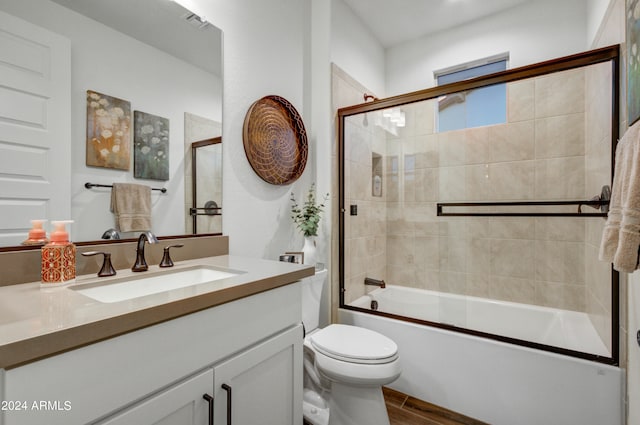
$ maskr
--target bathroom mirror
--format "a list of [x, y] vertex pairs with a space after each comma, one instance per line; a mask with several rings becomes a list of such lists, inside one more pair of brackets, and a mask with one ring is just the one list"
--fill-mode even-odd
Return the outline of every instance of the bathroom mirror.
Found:
[[[115, 182], [137, 183], [166, 189], [166, 193], [152, 191], [152, 230], [159, 236], [190, 234], [192, 230], [189, 212], [191, 193], [191, 143], [196, 140], [221, 136], [222, 119], [222, 31], [172, 0], [27, 0], [19, 2], [0, 0], [0, 11], [62, 36], [70, 41], [71, 55], [71, 190], [70, 203], [71, 217], [75, 222], [71, 229], [71, 238], [77, 242], [100, 240], [103, 233], [114, 225], [113, 215], [110, 211], [110, 188], [97, 187], [85, 188], [85, 182], [109, 186]], [[129, 171], [85, 166], [87, 89], [130, 102], [132, 121], [134, 110], [166, 118], [169, 122], [169, 181], [133, 178], [133, 157]], [[27, 216], [23, 229], [13, 229], [15, 238], [0, 242], [0, 246], [18, 245], [29, 230], [29, 218], [42, 218]], [[201, 121], [206, 121], [208, 125], [203, 137]], [[214, 162], [222, 164], [221, 152]], [[135, 143], [132, 130], [131, 141]], [[202, 150], [198, 156], [205, 157]]]

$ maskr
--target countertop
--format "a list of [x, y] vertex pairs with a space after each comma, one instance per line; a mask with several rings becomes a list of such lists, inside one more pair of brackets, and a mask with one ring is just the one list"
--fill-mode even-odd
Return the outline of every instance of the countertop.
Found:
[[[315, 274], [312, 266], [226, 255], [178, 262], [172, 269], [161, 269], [157, 266], [150, 266], [148, 272], [134, 273], [129, 270], [118, 270], [117, 276], [100, 278], [93, 274], [76, 277], [75, 283], [53, 288], [40, 288], [40, 282], [27, 283], [0, 287], [0, 369], [10, 369], [34, 361], [152, 325], [285, 285]], [[74, 287], [130, 277], [134, 278], [151, 276], [153, 274], [190, 267], [195, 265], [204, 265], [242, 273], [224, 279], [113, 303], [104, 303], [94, 300], [75, 291]]]

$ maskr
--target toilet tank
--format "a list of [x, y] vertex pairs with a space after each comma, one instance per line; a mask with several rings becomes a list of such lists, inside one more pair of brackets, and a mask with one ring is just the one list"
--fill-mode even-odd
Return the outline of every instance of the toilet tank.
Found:
[[328, 271], [324, 269], [320, 271], [316, 271], [314, 276], [301, 279], [302, 287], [302, 319], [306, 332], [308, 333], [319, 327], [320, 313], [320, 307], [323, 290], [327, 280]]

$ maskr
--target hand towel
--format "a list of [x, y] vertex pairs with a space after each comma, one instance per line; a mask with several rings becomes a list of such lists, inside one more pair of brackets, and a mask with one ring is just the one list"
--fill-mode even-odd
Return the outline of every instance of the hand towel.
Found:
[[115, 216], [116, 225], [119, 231], [123, 232], [140, 231], [146, 231], [151, 230], [151, 187], [143, 185], [124, 183], [114, 183], [111, 194], [111, 210]]
[[614, 176], [609, 210], [601, 241], [599, 256], [601, 260], [611, 262], [616, 270], [630, 273], [638, 268], [638, 256], [640, 245], [640, 120], [630, 127], [619, 142], [616, 149]]

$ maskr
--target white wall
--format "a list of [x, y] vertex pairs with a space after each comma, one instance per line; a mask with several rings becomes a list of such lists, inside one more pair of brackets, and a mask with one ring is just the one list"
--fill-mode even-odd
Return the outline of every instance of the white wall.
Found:
[[589, 44], [595, 39], [603, 21], [611, 0], [587, 0], [587, 32], [586, 34]]
[[363, 85], [373, 91], [379, 98], [386, 97], [385, 82], [385, 50], [372, 33], [368, 30], [360, 19], [342, 0], [331, 0], [331, 61], [336, 64]]
[[[184, 174], [183, 167], [184, 111], [220, 121], [222, 112], [220, 79], [173, 57], [47, 0], [0, 0], [0, 7], [7, 12], [69, 38], [72, 46], [72, 120], [71, 124], [72, 170], [72, 218], [76, 221], [71, 228], [71, 238], [77, 241], [99, 239], [103, 231], [114, 226], [113, 214], [109, 210], [111, 192], [107, 189], [85, 189], [84, 182], [106, 184], [127, 181], [168, 188], [168, 195], [152, 194], [153, 211], [152, 216], [153, 231], [159, 235], [184, 234]], [[133, 178], [133, 164], [128, 172], [85, 166], [86, 126], [86, 93], [88, 89], [130, 101], [132, 110], [138, 110], [170, 119], [170, 181], [139, 180]]]
[[[223, 186], [223, 233], [230, 236], [230, 254], [273, 259], [286, 250], [299, 251], [302, 246], [302, 238], [295, 230], [290, 217], [290, 194], [293, 189], [299, 198], [315, 178], [313, 148], [303, 176], [292, 186], [274, 186], [263, 181], [252, 170], [246, 158], [243, 146], [242, 131], [246, 113], [251, 104], [265, 95], [276, 94], [288, 99], [301, 114], [307, 127], [309, 126], [309, 112], [304, 110], [305, 98], [304, 89], [306, 34], [306, 17], [308, 2], [296, 0], [263, 0], [259, 1], [243, 0], [192, 0], [195, 11], [203, 14], [215, 25], [223, 30], [224, 72], [223, 94]], [[322, 253], [319, 262], [326, 259]]]
[[386, 60], [386, 95], [391, 96], [427, 88], [433, 86], [433, 71], [466, 62], [505, 52], [510, 52], [510, 69], [586, 50], [586, 3], [582, 0], [540, 0], [533, 2], [527, 2], [501, 13], [470, 24], [458, 27], [388, 49]]

